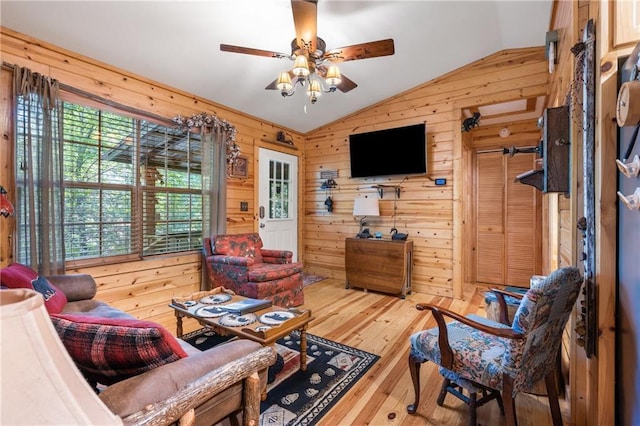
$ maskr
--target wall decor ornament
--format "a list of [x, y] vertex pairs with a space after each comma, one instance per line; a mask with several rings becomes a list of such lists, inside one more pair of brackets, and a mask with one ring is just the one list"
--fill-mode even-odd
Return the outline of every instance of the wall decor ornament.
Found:
[[230, 168], [229, 177], [242, 178], [248, 178], [248, 161], [246, 157], [242, 156], [238, 156], [235, 161], [231, 163]]
[[578, 220], [578, 227], [582, 234], [583, 250], [583, 263], [584, 283], [583, 287], [584, 305], [579, 314], [576, 328], [577, 340], [584, 348], [587, 358], [593, 357], [596, 353], [596, 342], [598, 337], [596, 287], [596, 228], [595, 219], [596, 215], [595, 172], [595, 25], [593, 20], [589, 20], [584, 29], [582, 46], [577, 49], [580, 53], [576, 57], [576, 61], [580, 63], [581, 76], [582, 94], [582, 130], [584, 190], [583, 194], [584, 216]]
[[4, 187], [0, 186], [0, 215], [5, 217], [9, 217], [14, 215], [14, 206], [8, 198], [8, 194]]
[[240, 147], [235, 143], [236, 133], [236, 128], [226, 120], [221, 119], [214, 115], [203, 112], [187, 118], [178, 115], [171, 120], [183, 129], [185, 127], [190, 129], [195, 128], [205, 128], [209, 127], [224, 132], [226, 137], [227, 161], [228, 164], [233, 165], [240, 155]]

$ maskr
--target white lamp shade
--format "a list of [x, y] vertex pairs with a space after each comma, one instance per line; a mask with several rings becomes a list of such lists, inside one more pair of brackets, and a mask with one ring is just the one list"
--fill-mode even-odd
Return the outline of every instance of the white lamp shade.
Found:
[[2, 373], [0, 388], [0, 399], [2, 406], [0, 417], [0, 424], [9, 425], [122, 425], [122, 421], [106, 407], [91, 388], [74, 364], [56, 332], [45, 308], [42, 296], [33, 290], [23, 289], [0, 290], [0, 311], [1, 341], [0, 366]]
[[303, 77], [309, 75], [310, 72], [307, 58], [303, 55], [299, 55], [295, 58], [294, 65], [292, 71], [296, 76]]
[[326, 83], [330, 86], [336, 86], [341, 83], [341, 75], [339, 70], [337, 66], [333, 65], [332, 65], [328, 68], [325, 79]]
[[284, 71], [285, 72], [280, 73], [276, 85], [277, 88], [281, 91], [287, 92], [291, 90], [293, 86], [292, 87], [292, 82], [290, 76], [288, 72]]
[[320, 81], [314, 78], [313, 78], [309, 80], [310, 82], [307, 93], [309, 97], [310, 96], [316, 98], [322, 95], [322, 89]]
[[379, 216], [379, 204], [377, 198], [355, 198], [354, 203], [353, 216]]

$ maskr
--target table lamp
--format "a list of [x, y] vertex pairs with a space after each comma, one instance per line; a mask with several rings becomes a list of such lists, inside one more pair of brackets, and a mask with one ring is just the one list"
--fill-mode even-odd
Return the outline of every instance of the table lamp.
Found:
[[0, 386], [0, 399], [2, 406], [0, 414], [0, 425], [122, 425], [122, 420], [108, 409], [91, 388], [73, 362], [63, 345], [46, 311], [42, 295], [29, 289], [0, 290], [0, 311], [1, 341], [0, 364], [2, 375]]
[[362, 232], [363, 228], [368, 223], [364, 221], [367, 216], [380, 216], [379, 209], [378, 199], [376, 198], [359, 197], [354, 200], [353, 216], [362, 216], [360, 220], [360, 225], [359, 236]]

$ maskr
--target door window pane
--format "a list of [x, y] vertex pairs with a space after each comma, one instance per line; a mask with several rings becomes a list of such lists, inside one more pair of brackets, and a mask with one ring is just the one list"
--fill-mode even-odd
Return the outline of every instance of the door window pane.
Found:
[[269, 169], [270, 173], [269, 184], [269, 219], [285, 219], [290, 217], [290, 198], [289, 189], [290, 185], [289, 176], [290, 165], [276, 160], [271, 160]]

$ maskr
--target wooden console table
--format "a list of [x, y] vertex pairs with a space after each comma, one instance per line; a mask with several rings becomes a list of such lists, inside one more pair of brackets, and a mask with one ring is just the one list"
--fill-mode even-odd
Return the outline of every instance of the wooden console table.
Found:
[[347, 283], [346, 288], [353, 287], [400, 295], [403, 299], [411, 292], [412, 258], [413, 242], [395, 240], [371, 238], [367, 239], [357, 238], [347, 238], [345, 245], [345, 262]]

